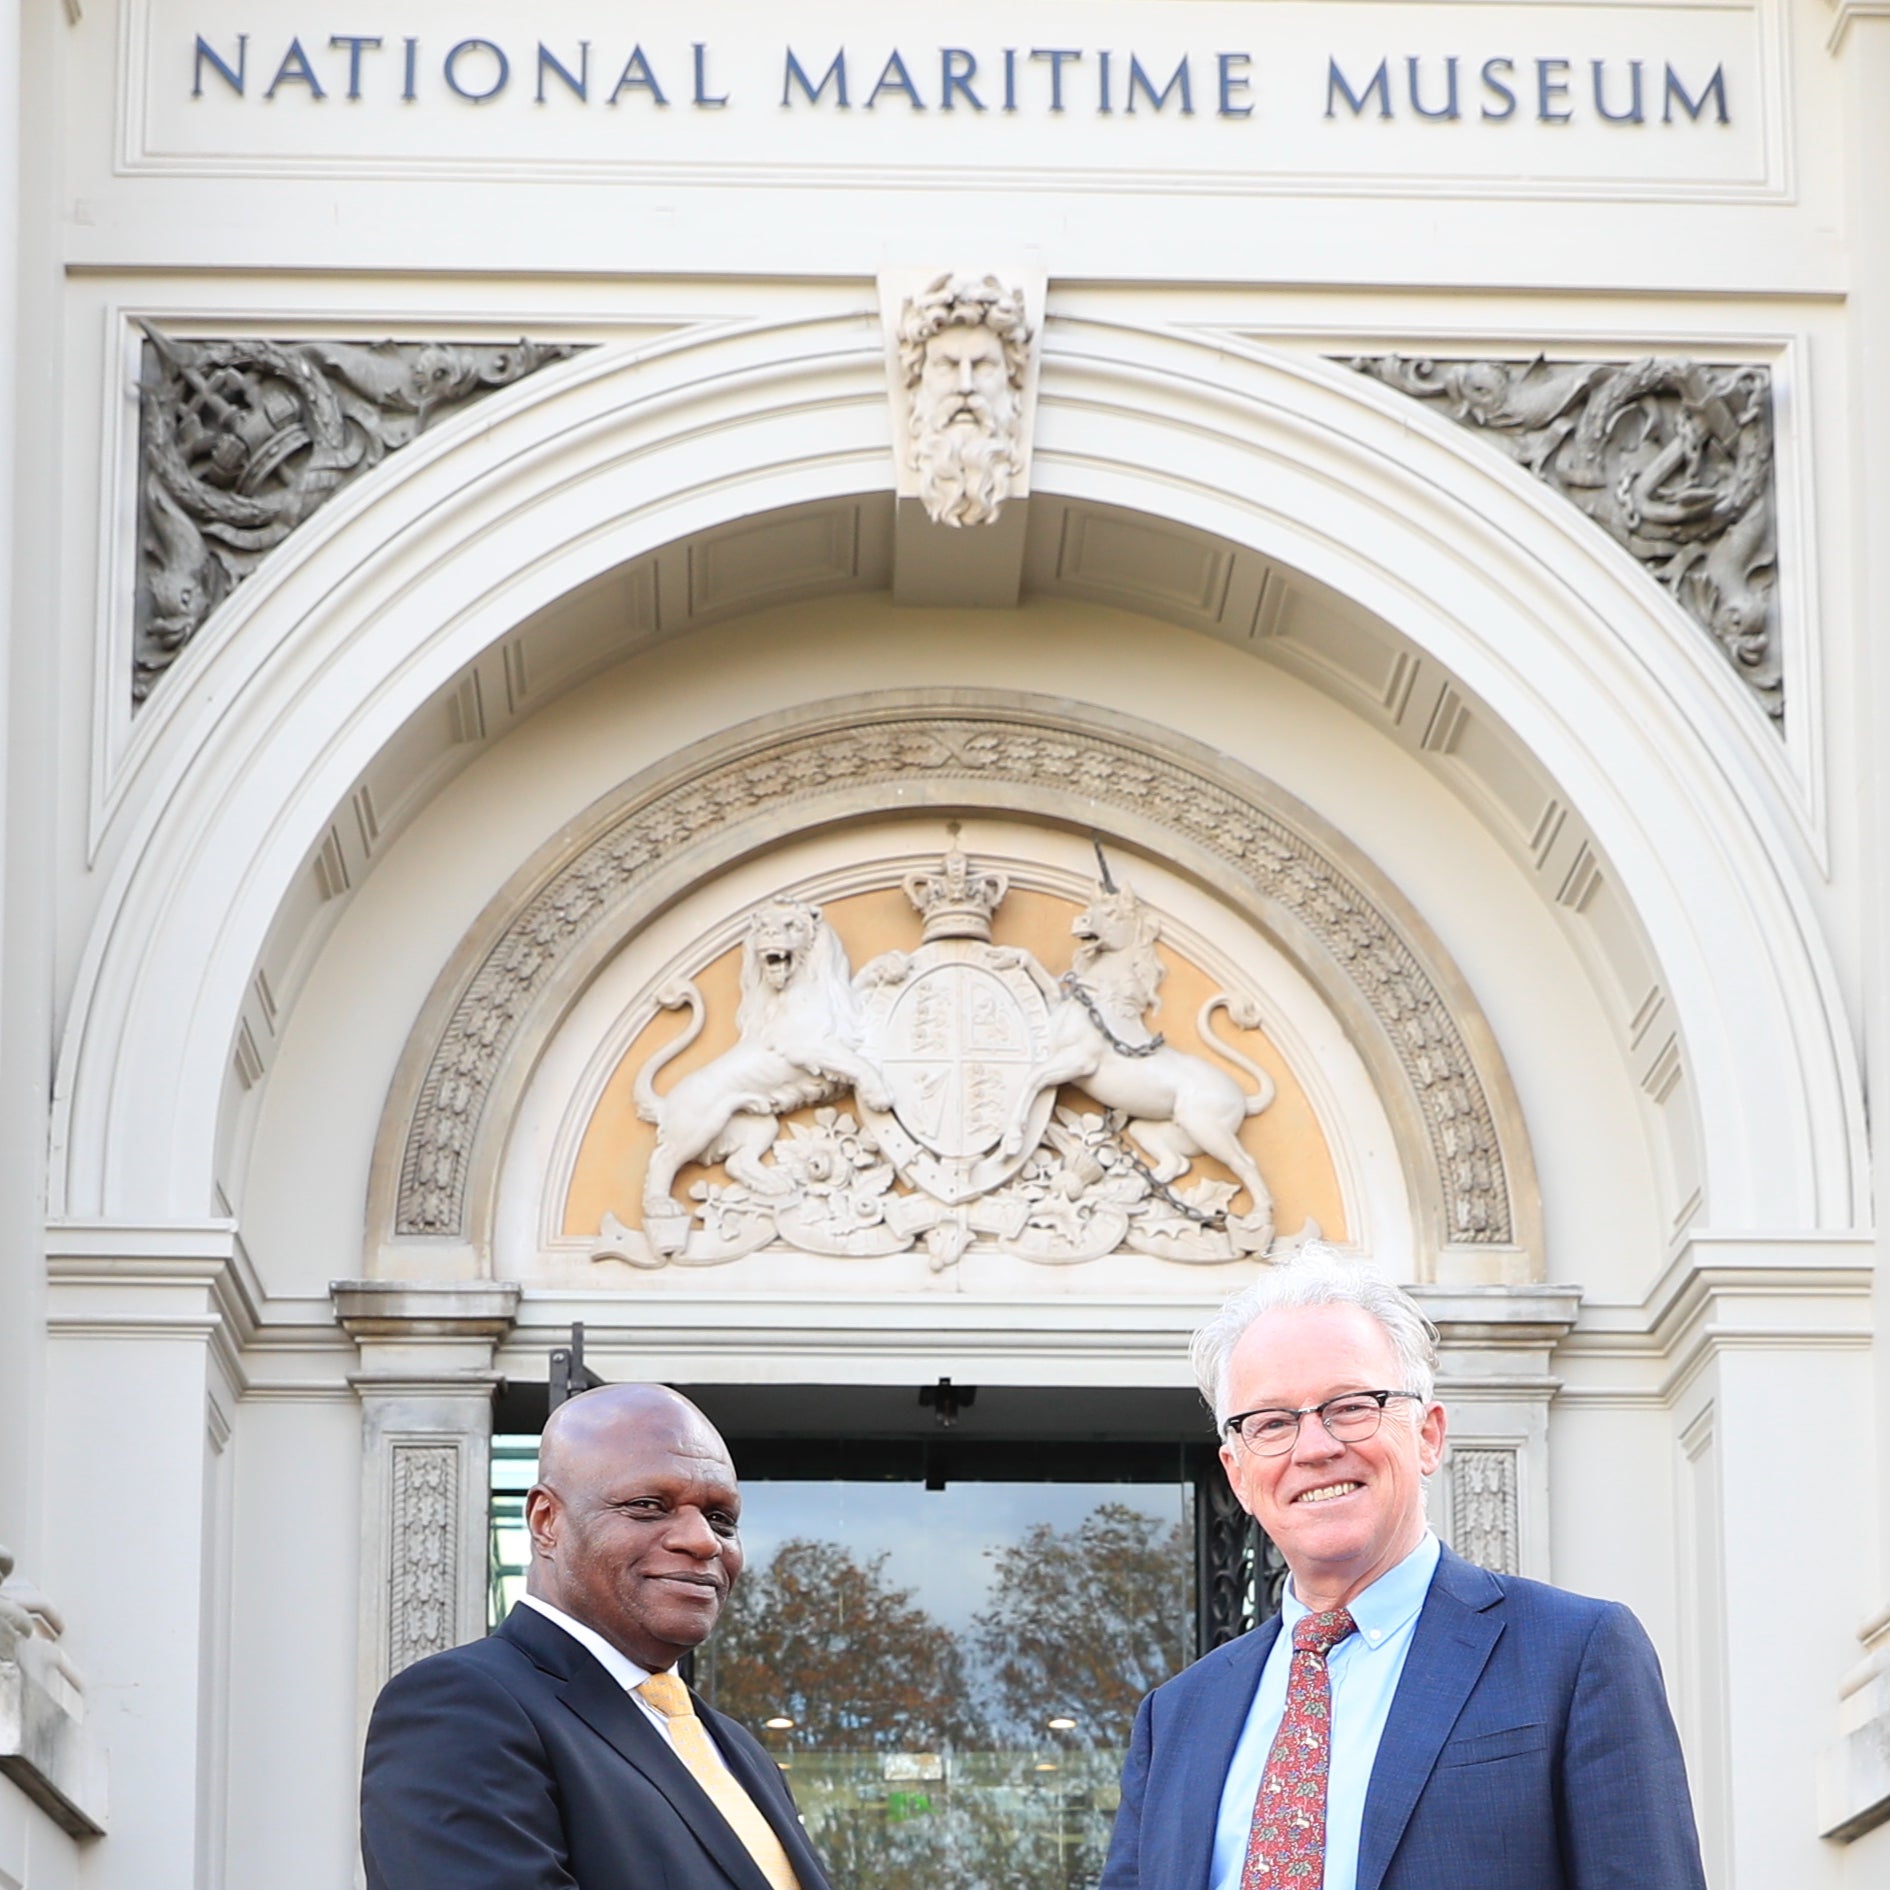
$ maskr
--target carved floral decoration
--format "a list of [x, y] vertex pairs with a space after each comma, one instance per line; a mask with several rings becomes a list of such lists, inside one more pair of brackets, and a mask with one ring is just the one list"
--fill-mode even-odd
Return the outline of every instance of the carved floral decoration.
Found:
[[1637, 559], [1709, 635], [1769, 716], [1782, 727], [1784, 712], [1776, 586], [1774, 443], [1769, 369], [1751, 365], [1711, 365], [1684, 358], [1648, 358], [1630, 363], [1410, 358], [1390, 355], [1354, 358], [1351, 367], [1436, 406], [1458, 424], [1477, 431], [1576, 506]]
[[280, 544], [347, 483], [417, 437], [432, 419], [577, 351], [568, 344], [491, 344], [177, 339], [145, 324], [140, 407], [139, 561], [135, 605], [134, 703], [141, 703], [209, 615]]

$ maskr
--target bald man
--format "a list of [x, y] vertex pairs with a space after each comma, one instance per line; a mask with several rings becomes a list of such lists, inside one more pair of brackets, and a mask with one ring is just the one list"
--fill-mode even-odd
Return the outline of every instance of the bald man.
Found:
[[362, 1840], [368, 1890], [828, 1890], [778, 1770], [757, 1741], [734, 1721], [701, 1706], [670, 1670], [710, 1634], [742, 1565], [737, 1482], [724, 1441], [695, 1406], [664, 1387], [618, 1384], [587, 1393], [553, 1412], [524, 1512], [532, 1546], [526, 1596], [492, 1637], [419, 1661], [387, 1683], [370, 1722], [363, 1767]]

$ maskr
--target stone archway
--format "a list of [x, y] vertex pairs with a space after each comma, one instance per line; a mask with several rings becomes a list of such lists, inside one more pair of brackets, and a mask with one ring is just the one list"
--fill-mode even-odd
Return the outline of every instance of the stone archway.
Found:
[[[69, 1018], [58, 1084], [52, 1207], [62, 1217], [158, 1225], [211, 1212], [237, 1020], [264, 939], [352, 782], [404, 725], [529, 613], [638, 555], [714, 524], [887, 483], [881, 360], [855, 320], [686, 335], [642, 352], [604, 350], [508, 395], [481, 429], [416, 448], [319, 519], [186, 655], [195, 685], [166, 692], [116, 785], [102, 850], [109, 877]], [[1849, 1226], [1862, 1194], [1858, 1087], [1834, 980], [1796, 880], [1791, 816], [1713, 676], [1652, 586], [1537, 491], [1354, 377], [1229, 339], [1052, 321], [1047, 331], [1035, 486], [1247, 543], [1351, 599], [1461, 676], [1584, 812], [1662, 966], [1688, 1082], [1663, 1088], [1696, 1123], [1707, 1224]]]

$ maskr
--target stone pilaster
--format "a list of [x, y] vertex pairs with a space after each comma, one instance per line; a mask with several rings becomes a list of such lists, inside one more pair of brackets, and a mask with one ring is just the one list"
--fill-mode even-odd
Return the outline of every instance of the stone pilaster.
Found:
[[359, 1681], [363, 1721], [385, 1679], [418, 1659], [484, 1633], [487, 1579], [487, 1504], [495, 1350], [515, 1321], [520, 1289], [515, 1284], [478, 1281], [465, 1283], [336, 1282], [331, 1289], [337, 1318], [359, 1347], [361, 1369], [350, 1377], [361, 1402], [363, 1447]]
[[48, 1340], [46, 1437], [47, 1549], [22, 1570], [57, 1599], [63, 1618], [34, 1593], [1, 1595], [38, 1619], [33, 1637], [13, 1643], [23, 1682], [36, 1675], [45, 1698], [21, 1701], [31, 1762], [59, 1796], [35, 1795], [57, 1817], [58, 1796], [94, 1824], [105, 1822], [100, 1754], [110, 1762], [110, 1839], [87, 1860], [86, 1881], [100, 1890], [143, 1890], [152, 1883], [205, 1884], [204, 1860], [221, 1852], [221, 1813], [213, 1782], [226, 1764], [232, 1432], [244, 1348], [256, 1331], [258, 1293], [232, 1223], [215, 1221], [140, 1224], [66, 1221], [47, 1227]]
[[1504, 1572], [1549, 1579], [1548, 1408], [1560, 1382], [1551, 1372], [1552, 1350], [1574, 1325], [1580, 1293], [1572, 1287], [1414, 1287], [1415, 1295], [1439, 1330], [1439, 1390], [1451, 1413], [1446, 1461], [1430, 1492], [1432, 1521], [1441, 1537], [1469, 1559]]

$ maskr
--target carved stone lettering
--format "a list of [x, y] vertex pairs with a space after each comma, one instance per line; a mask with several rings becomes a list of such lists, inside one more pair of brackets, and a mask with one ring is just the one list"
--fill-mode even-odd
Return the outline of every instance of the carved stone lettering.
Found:
[[[1302, 834], [1213, 778], [1168, 755], [1116, 736], [992, 715], [888, 712], [882, 719], [776, 736], [636, 803], [544, 885], [508, 924], [463, 987], [427, 1062], [405, 1139], [395, 1211], [397, 1235], [462, 1235], [470, 1159], [494, 1082], [534, 1003], [562, 962], [670, 860], [758, 810], [831, 787], [874, 788], [910, 780], [938, 789], [958, 780], [994, 787], [1060, 788], [1086, 807], [1128, 809], [1194, 841], [1313, 936], [1351, 984], [1399, 1063], [1429, 1141], [1445, 1239], [1456, 1244], [1509, 1244], [1513, 1235], [1508, 1180], [1488, 1097], [1447, 1001], [1394, 923], [1345, 871]], [[977, 1112], [1010, 1082], [1015, 1063], [992, 1054], [985, 1088], [971, 1099], [973, 1123], [955, 1132], [975, 1141]], [[758, 1247], [771, 1237], [766, 1224], [731, 1202], [725, 1237]], [[914, 1029], [946, 1042], [946, 1006], [966, 997], [956, 974], [929, 1023], [915, 1018]], [[851, 1161], [861, 1138], [834, 1123], [821, 1162]], [[1097, 1159], [1081, 1123], [1060, 1126], [1071, 1140], [1061, 1159], [1083, 1165]], [[1103, 992], [1090, 993], [1107, 1020]], [[915, 1098], [924, 1072], [911, 1071]], [[1016, 1160], [997, 1151], [980, 1161]]]
[[1707, 633], [1770, 716], [1782, 726], [1784, 711], [1776, 589], [1775, 474], [1770, 372], [1765, 367], [1653, 358], [1628, 363], [1412, 358], [1390, 355], [1354, 358], [1349, 365], [1413, 396], [1433, 401], [1452, 420], [1481, 434], [1580, 509], [1640, 561]]
[[459, 1452], [453, 1445], [395, 1444], [392, 1453], [388, 1634], [388, 1674], [392, 1676], [417, 1660], [455, 1644], [459, 1525]]
[[1517, 1479], [1517, 1452], [1512, 1448], [1455, 1448], [1450, 1454], [1452, 1547], [1465, 1559], [1501, 1573], [1520, 1573]]
[[134, 703], [141, 702], [212, 611], [280, 544], [344, 485], [417, 437], [431, 419], [577, 351], [569, 344], [495, 344], [177, 339], [146, 324], [140, 392], [139, 564], [135, 606]]

